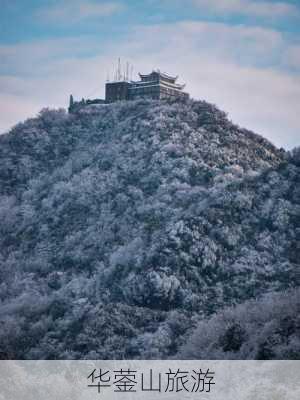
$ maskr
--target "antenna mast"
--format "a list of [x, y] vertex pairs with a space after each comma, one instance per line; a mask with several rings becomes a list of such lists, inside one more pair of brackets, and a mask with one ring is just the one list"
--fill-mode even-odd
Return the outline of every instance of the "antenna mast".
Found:
[[113, 67], [113, 81], [116, 81], [116, 72], [114, 64]]
[[118, 59], [118, 75], [117, 80], [120, 81], [121, 79], [121, 67], [120, 56]]
[[129, 79], [129, 64], [130, 63], [126, 62], [126, 78], [127, 82]]

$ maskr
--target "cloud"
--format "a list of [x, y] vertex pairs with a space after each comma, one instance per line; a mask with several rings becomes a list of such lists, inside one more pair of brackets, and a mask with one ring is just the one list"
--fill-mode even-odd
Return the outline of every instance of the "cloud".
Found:
[[85, 0], [65, 0], [56, 5], [45, 7], [41, 9], [37, 12], [37, 16], [42, 19], [47, 21], [52, 22], [75, 23], [88, 18], [101, 18], [108, 17], [123, 10], [125, 5], [115, 2], [101, 2]]
[[204, 10], [223, 15], [240, 15], [257, 17], [270, 18], [293, 17], [297, 14], [299, 17], [299, 8], [292, 4], [285, 2], [275, 1], [241, 0], [192, 0], [193, 4], [198, 7]]
[[92, 36], [84, 36], [82, 37], [74, 37], [54, 39], [34, 40], [28, 43], [20, 43], [9, 45], [0, 45], [0, 60], [1, 58], [0, 71], [1, 75], [5, 74], [16, 75], [16, 74], [38, 76], [48, 73], [56, 61], [67, 59], [87, 58], [90, 54], [94, 54], [98, 52], [100, 47], [105, 49], [105, 45]]
[[[236, 25], [232, 26], [224, 23], [202, 22], [187, 21], [174, 24], [170, 24], [151, 26], [149, 28], [140, 26], [136, 30], [135, 37], [130, 40], [135, 41], [143, 46], [143, 42], [147, 43], [147, 47], [152, 44], [154, 51], [157, 46], [163, 46], [186, 51], [189, 50], [193, 52], [198, 50], [206, 54], [212, 56], [217, 55], [221, 60], [234, 59], [240, 63], [248, 65], [249, 63], [254, 65], [261, 64], [270, 64], [286, 44], [280, 32], [270, 29], [259, 27], [249, 27], [242, 25]], [[158, 41], [151, 41], [151, 37], [154, 33]], [[140, 32], [143, 36], [143, 41], [137, 40]]]
[[[175, 75], [179, 74], [181, 81], [186, 81], [188, 90], [194, 98], [204, 99], [216, 104], [229, 113], [229, 117], [234, 121], [265, 136], [278, 146], [290, 148], [299, 144], [298, 117], [300, 113], [300, 76], [297, 71], [291, 74], [284, 64], [287, 52], [297, 52], [293, 45], [288, 44], [283, 36], [275, 30], [241, 26], [231, 26], [219, 23], [197, 22], [186, 21], [179, 23], [144, 26], [136, 26], [121, 40], [112, 42], [98, 48], [96, 39], [85, 37], [68, 39], [64, 42], [60, 40], [43, 41], [25, 45], [8, 46], [1, 51], [7, 54], [6, 70], [12, 62], [15, 76], [0, 71], [0, 85], [3, 101], [10, 99], [4, 106], [11, 117], [1, 121], [1, 130], [7, 129], [10, 124], [24, 118], [27, 112], [29, 117], [43, 106], [67, 106], [69, 93], [73, 93], [76, 99], [83, 97], [100, 97], [104, 95], [104, 85], [108, 68], [112, 73], [112, 65], [118, 55], [135, 65], [135, 72], [148, 72], [153, 68], [158, 68]], [[85, 56], [85, 52], [96, 56]]]
[[293, 45], [291, 46], [290, 46], [286, 49], [284, 58], [284, 62], [286, 66], [299, 71], [300, 73], [300, 45]]
[[35, 99], [32, 99], [27, 96], [23, 96], [5, 93], [1, 93], [0, 96], [1, 123], [1, 133], [8, 131], [10, 127], [14, 125], [18, 122], [24, 121], [26, 119], [30, 117], [34, 117], [37, 113], [42, 107], [42, 104], [35, 101]]

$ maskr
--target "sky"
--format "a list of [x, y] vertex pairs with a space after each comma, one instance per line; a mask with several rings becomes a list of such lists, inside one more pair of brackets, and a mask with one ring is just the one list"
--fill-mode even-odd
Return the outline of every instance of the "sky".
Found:
[[240, 125], [264, 136], [277, 146], [290, 149], [300, 144], [300, 0], [85, 0], [0, 0], [0, 133], [5, 133], [15, 124], [35, 115], [44, 107], [56, 108], [68, 106], [69, 96], [72, 92], [75, 99], [104, 97], [104, 88], [107, 77], [112, 78], [119, 56], [124, 64], [129, 61], [134, 69], [134, 78], [138, 80], [138, 72], [147, 73], [156, 68], [173, 75], [179, 75], [179, 82], [186, 82], [186, 89], [193, 98], [209, 101], [228, 113], [230, 119]]

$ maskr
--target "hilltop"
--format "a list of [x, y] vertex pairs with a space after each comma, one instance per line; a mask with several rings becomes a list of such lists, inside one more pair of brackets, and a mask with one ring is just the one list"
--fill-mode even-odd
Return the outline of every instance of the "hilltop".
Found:
[[[231, 122], [225, 113], [209, 103], [186, 99], [175, 101], [141, 100], [85, 107], [67, 115], [64, 110], [43, 110], [38, 116], [14, 127], [8, 134], [0, 136], [0, 301], [0, 350], [3, 358], [169, 358], [181, 353], [190, 358], [191, 346], [201, 346], [192, 335], [190, 348], [181, 348], [194, 329], [201, 329], [201, 323], [215, 317], [209, 326], [223, 326], [225, 332], [233, 327], [219, 316], [224, 309], [239, 304], [235, 315], [242, 315], [254, 298], [266, 308], [265, 293], [277, 304], [286, 291], [294, 292], [299, 285], [299, 246], [296, 235], [299, 222], [299, 154], [288, 155], [262, 137]], [[263, 352], [265, 358], [277, 358], [283, 346], [296, 348], [298, 303], [294, 302], [286, 317], [283, 312], [276, 320], [275, 335], [285, 317], [293, 322], [293, 330], [281, 331], [279, 343], [269, 344], [273, 352]], [[220, 345], [220, 339], [213, 338], [221, 348], [204, 356], [259, 358], [261, 353], [260, 342], [252, 352], [238, 352], [248, 337], [239, 333], [240, 346]]]

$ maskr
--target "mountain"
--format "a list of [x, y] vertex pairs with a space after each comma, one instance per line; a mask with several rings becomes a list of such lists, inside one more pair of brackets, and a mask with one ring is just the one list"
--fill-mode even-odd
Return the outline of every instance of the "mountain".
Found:
[[[300, 159], [298, 149], [291, 154], [278, 149], [265, 139], [230, 122], [226, 114], [207, 102], [190, 100], [174, 101], [138, 100], [84, 108], [68, 115], [64, 110], [42, 110], [38, 117], [17, 125], [7, 134], [0, 136], [0, 356], [4, 358], [25, 359], [46, 359], [169, 358], [184, 354], [190, 358], [192, 349], [199, 346], [195, 353], [211, 358], [223, 351], [222, 357], [251, 358], [260, 358], [261, 350], [244, 352], [242, 343], [233, 349], [226, 344], [216, 352], [214, 345], [220, 338], [212, 335], [211, 354], [200, 347], [205, 343], [193, 339], [203, 324], [223, 326], [224, 332], [231, 328], [222, 313], [235, 313], [239, 316], [251, 308], [251, 298], [264, 305], [271, 298], [277, 304], [285, 301], [286, 290], [294, 298], [299, 282]], [[272, 350], [264, 353], [266, 358], [275, 358], [280, 354], [274, 342]], [[295, 332], [290, 335], [282, 333], [283, 341], [292, 340], [297, 349]], [[292, 319], [297, 333], [296, 311], [299, 304], [294, 302]], [[266, 305], [261, 320], [266, 325], [270, 314]], [[280, 328], [286, 307], [276, 321]], [[244, 325], [247, 318], [236, 318]], [[184, 343], [190, 343], [189, 348], [183, 348]], [[246, 334], [240, 340], [248, 341]]]

